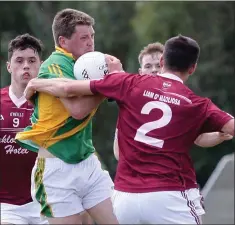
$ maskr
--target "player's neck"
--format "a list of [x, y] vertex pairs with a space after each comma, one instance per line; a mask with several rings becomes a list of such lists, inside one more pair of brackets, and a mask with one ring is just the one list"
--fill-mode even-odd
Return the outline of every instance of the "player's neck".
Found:
[[185, 73], [173, 71], [165, 68], [163, 68], [161, 72], [162, 73], [168, 73], [173, 74], [180, 78], [183, 82], [186, 82], [188, 78], [188, 75]]
[[11, 84], [11, 89], [13, 93], [17, 98], [21, 98], [23, 96], [25, 88], [23, 85], [23, 87], [14, 83], [13, 81]]

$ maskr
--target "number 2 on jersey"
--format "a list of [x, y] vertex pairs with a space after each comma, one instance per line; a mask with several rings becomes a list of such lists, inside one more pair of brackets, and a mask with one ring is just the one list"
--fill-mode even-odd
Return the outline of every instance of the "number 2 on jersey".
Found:
[[169, 105], [163, 102], [155, 101], [150, 101], [144, 105], [141, 111], [141, 114], [146, 114], [148, 115], [151, 111], [153, 109], [159, 109], [163, 112], [163, 116], [159, 119], [154, 121], [148, 122], [139, 127], [137, 130], [134, 140], [137, 141], [153, 146], [157, 147], [162, 148], [164, 144], [164, 140], [159, 139], [148, 136], [146, 134], [151, 131], [157, 129], [161, 128], [165, 126], [171, 121], [172, 115], [172, 111]]

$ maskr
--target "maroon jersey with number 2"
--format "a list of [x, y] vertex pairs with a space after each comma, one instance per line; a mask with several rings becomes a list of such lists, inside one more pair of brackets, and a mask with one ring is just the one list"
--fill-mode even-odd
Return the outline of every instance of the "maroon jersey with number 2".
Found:
[[180, 78], [172, 74], [162, 74], [158, 76], [144, 75], [121, 73], [114, 73], [101, 80], [91, 81], [90, 88], [93, 93], [99, 93], [109, 98], [115, 99], [119, 107], [119, 113], [117, 125], [118, 133], [119, 155], [119, 160], [115, 180], [115, 189], [119, 191], [137, 193], [161, 191], [182, 191], [188, 189], [197, 187], [195, 172], [191, 159], [189, 155], [189, 151], [197, 137], [204, 132], [220, 131], [224, 124], [233, 118], [213, 104], [210, 99], [200, 97], [194, 94], [189, 88], [185, 86]]

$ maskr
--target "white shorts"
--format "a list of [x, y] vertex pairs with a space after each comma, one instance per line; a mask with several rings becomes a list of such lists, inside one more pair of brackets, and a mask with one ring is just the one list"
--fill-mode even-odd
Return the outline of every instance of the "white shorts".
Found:
[[47, 158], [45, 159], [41, 158], [37, 159], [32, 172], [32, 181], [31, 179], [32, 186], [31, 190], [33, 199], [36, 199], [41, 205], [41, 214], [47, 217], [64, 217], [76, 214], [93, 207], [105, 200], [111, 197], [112, 193], [113, 183], [107, 171], [102, 170], [100, 161], [93, 153], [89, 158], [77, 164], [68, 164], [57, 158]]
[[40, 204], [37, 202], [30, 202], [30, 203], [22, 205], [15, 205], [3, 203], [1, 203], [1, 224], [3, 223], [16, 224], [48, 224], [48, 221], [44, 218], [40, 218]]
[[130, 193], [122, 192], [114, 190], [112, 198], [113, 205], [115, 214], [120, 224], [201, 224], [201, 215], [205, 213], [202, 205], [201, 204], [201, 197], [200, 193], [198, 189], [194, 188], [186, 191], [164, 191], [144, 193]]

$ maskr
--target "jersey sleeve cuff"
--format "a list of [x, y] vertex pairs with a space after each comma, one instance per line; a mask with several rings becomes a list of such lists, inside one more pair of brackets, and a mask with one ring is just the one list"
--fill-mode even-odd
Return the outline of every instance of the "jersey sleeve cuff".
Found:
[[221, 131], [221, 130], [226, 123], [233, 119], [233, 117], [229, 115], [228, 115], [224, 117], [223, 118], [221, 121], [220, 125], [218, 129]]
[[90, 89], [93, 94], [97, 94], [98, 92], [96, 89], [95, 84], [95, 80], [91, 80], [90, 83]]

